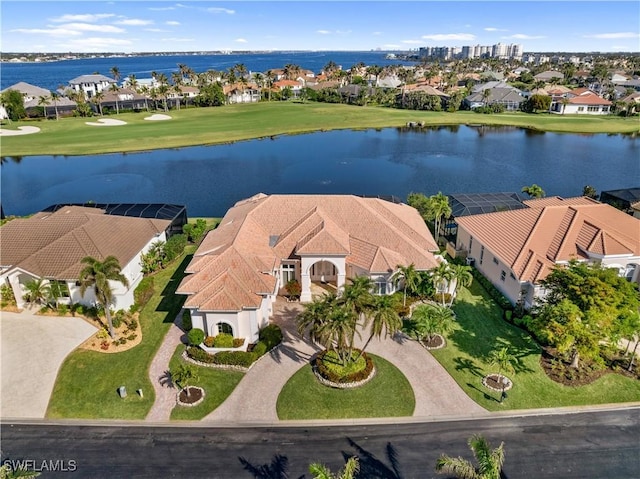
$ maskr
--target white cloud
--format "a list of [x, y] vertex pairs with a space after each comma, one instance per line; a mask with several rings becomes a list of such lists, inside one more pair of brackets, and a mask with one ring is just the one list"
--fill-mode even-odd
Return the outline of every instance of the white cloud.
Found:
[[379, 31], [374, 31], [376, 32], [372, 32], [372, 35], [380, 35], [383, 33]]
[[75, 22], [95, 22], [102, 19], [113, 17], [116, 15], [114, 14], [66, 14], [59, 17], [51, 18], [50, 21], [58, 23]]
[[81, 32], [75, 30], [71, 30], [63, 28], [36, 29], [26, 29], [23, 28], [19, 29], [14, 29], [10, 31], [13, 32], [31, 34], [40, 34], [56, 36], [68, 36], [81, 35]]
[[471, 41], [475, 40], [476, 36], [472, 34], [462, 33], [455, 33], [451, 34], [439, 34], [425, 35], [421, 37], [426, 40], [443, 41], [452, 41], [456, 40], [465, 41]]
[[585, 38], [606, 39], [610, 39], [633, 38], [640, 38], [640, 34], [633, 32], [618, 32], [616, 33], [608, 33], [588, 35], [584, 35]]
[[166, 11], [175, 10], [175, 7], [149, 7], [148, 10], [153, 11]]
[[242, 38], [238, 38], [234, 41], [240, 43], [248, 43], [248, 41], [246, 39]]
[[158, 28], [145, 28], [144, 31], [160, 33], [160, 32], [165, 33], [165, 32], [169, 32], [171, 30], [166, 30]]
[[192, 42], [196, 40], [193, 38], [181, 38], [171, 37], [169, 38], [163, 38], [162, 41], [169, 42]]
[[180, 25], [180, 22], [176, 21], [166, 21], [165, 23], [168, 25], [175, 26]]
[[151, 20], [135, 19], [125, 19], [115, 22], [115, 23], [120, 25], [135, 26], [140, 26], [149, 25], [155, 23]]
[[59, 25], [59, 28], [65, 28], [71, 30], [82, 32], [89, 32], [112, 33], [121, 33], [125, 31], [124, 29], [111, 25], [103, 25], [88, 23], [69, 23], [65, 24]]
[[212, 7], [206, 9], [208, 12], [216, 14], [223, 13], [233, 15], [231, 14], [235, 14], [235, 10], [217, 7]]
[[514, 34], [514, 35], [502, 37], [504, 39], [528, 40], [534, 40], [547, 38], [545, 36], [537, 35], [518, 34]]
[[319, 34], [326, 35], [331, 34], [331, 31], [325, 30], [318, 30], [315, 32]]
[[501, 29], [493, 27], [487, 27], [483, 30], [490, 32], [496, 32], [500, 31], [502, 32], [509, 31], [506, 29]]
[[403, 40], [402, 43], [405, 44], [422, 44], [425, 42], [421, 40]]

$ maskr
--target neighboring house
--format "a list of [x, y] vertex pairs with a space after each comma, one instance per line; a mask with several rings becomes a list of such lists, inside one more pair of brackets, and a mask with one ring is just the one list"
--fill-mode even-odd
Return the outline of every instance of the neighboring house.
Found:
[[274, 82], [273, 85], [274, 89], [278, 91], [282, 91], [287, 88], [291, 89], [294, 97], [298, 97], [303, 87], [303, 82], [298, 81], [294, 80], [288, 80], [285, 79]]
[[41, 108], [43, 115], [47, 118], [56, 118], [56, 110], [58, 115], [59, 116], [71, 116], [77, 107], [77, 102], [68, 98], [63, 96], [60, 96], [55, 99], [49, 97], [43, 105], [38, 98], [25, 102], [24, 105], [27, 115], [34, 115], [36, 111], [39, 113]]
[[[83, 94], [86, 100], [93, 97], [98, 93], [108, 91], [112, 84], [116, 84], [115, 80], [100, 74], [94, 74], [90, 75], [83, 75], [75, 78], [69, 81], [69, 86], [75, 91]], [[138, 84], [140, 84], [140, 80], [138, 80]]]
[[147, 108], [148, 104], [148, 98], [132, 89], [128, 88], [120, 88], [116, 91], [108, 90], [103, 93], [104, 97], [101, 102], [102, 108], [109, 108], [115, 111], [116, 109], [120, 110], [124, 109], [135, 110], [143, 110]]
[[209, 233], [198, 248], [186, 270], [188, 274], [177, 289], [177, 293], [188, 295], [184, 307], [190, 310], [193, 326], [201, 329], [211, 336], [226, 332], [245, 339], [245, 345], [257, 341], [259, 329], [267, 325], [277, 295], [288, 281], [296, 279], [302, 287], [301, 301], [312, 301], [312, 288], [323, 287], [338, 292], [349, 278], [364, 275], [373, 279], [376, 294], [390, 294], [396, 290], [391, 276], [398, 265], [414, 265], [417, 270], [429, 270], [439, 264], [433, 254], [438, 248], [424, 221], [415, 209], [399, 202], [345, 195], [258, 195], [235, 204], [226, 214], [217, 228]]
[[261, 91], [256, 84], [249, 83], [247, 84], [236, 83], [223, 86], [223, 92], [226, 98], [227, 103], [231, 104], [238, 103], [251, 103], [260, 101], [261, 97]]
[[604, 99], [591, 90], [584, 88], [579, 88], [567, 93], [564, 99], [553, 104], [550, 111], [554, 113], [565, 114], [609, 115], [612, 102]]
[[464, 103], [468, 108], [473, 109], [484, 106], [499, 104], [504, 106], [505, 110], [510, 111], [516, 111], [520, 109], [521, 105], [526, 99], [519, 90], [509, 87], [511, 88], [496, 88], [486, 89], [488, 92], [488, 96], [485, 96], [485, 90], [483, 90], [465, 97]]
[[37, 102], [41, 97], [49, 97], [51, 93], [49, 90], [24, 82], [19, 82], [0, 91], [1, 94], [9, 90], [19, 91], [22, 94], [24, 103], [30, 102], [34, 100]]
[[143, 276], [139, 257], [148, 250], [153, 242], [166, 240], [166, 230], [171, 226], [171, 220], [119, 216], [106, 214], [102, 209], [77, 206], [64, 206], [53, 212], [45, 211], [24, 219], [14, 219], [0, 228], [0, 282], [9, 284], [13, 290], [18, 307], [24, 307], [25, 285], [30, 281], [40, 279], [60, 283], [65, 291], [59, 302], [94, 305], [96, 301], [93, 291], [88, 289], [82, 297], [78, 283], [79, 275], [84, 266], [81, 260], [88, 255], [102, 261], [110, 255], [117, 257], [123, 273], [130, 285], [126, 287], [116, 281], [111, 284], [114, 296], [114, 310], [127, 309], [134, 304], [134, 291]]
[[600, 193], [600, 201], [611, 205], [637, 218], [640, 218], [640, 187], [630, 188], [604, 191]]
[[472, 264], [514, 304], [521, 300], [525, 308], [530, 308], [537, 298], [545, 295], [540, 283], [556, 265], [566, 264], [571, 259], [600, 264], [614, 269], [631, 281], [638, 282], [640, 269], [640, 221], [610, 206], [585, 197], [563, 199], [558, 196], [524, 201], [528, 208], [492, 213], [468, 216], [457, 218], [458, 230], [456, 249], [467, 251], [468, 262]]
[[560, 72], [556, 71], [545, 71], [533, 76], [533, 78], [537, 81], [551, 82], [556, 81], [560, 81], [564, 79], [564, 74]]
[[635, 113], [640, 113], [640, 92], [635, 92], [631, 94], [620, 99], [620, 103], [625, 106], [622, 107], [630, 114]]

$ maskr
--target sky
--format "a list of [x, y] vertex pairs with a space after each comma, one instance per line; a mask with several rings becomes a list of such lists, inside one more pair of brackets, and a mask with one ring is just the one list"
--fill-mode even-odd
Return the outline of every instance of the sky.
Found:
[[114, 0], [55, 1], [1, 0], [1, 52], [146, 52], [308, 50], [394, 50], [407, 51], [429, 46], [492, 45], [498, 43], [521, 43], [525, 52], [640, 52], [640, 4], [637, 0], [623, 1], [477, 1], [378, 1], [374, 0], [346, 1], [333, 0], [315, 1], [148, 1]]

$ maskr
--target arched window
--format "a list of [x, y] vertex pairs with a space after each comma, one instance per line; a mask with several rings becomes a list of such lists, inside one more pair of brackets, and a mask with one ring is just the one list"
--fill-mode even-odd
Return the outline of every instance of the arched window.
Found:
[[223, 333], [232, 335], [233, 337], [233, 329], [231, 325], [227, 323], [221, 322], [220, 321], [217, 325], [218, 333], [219, 334]]

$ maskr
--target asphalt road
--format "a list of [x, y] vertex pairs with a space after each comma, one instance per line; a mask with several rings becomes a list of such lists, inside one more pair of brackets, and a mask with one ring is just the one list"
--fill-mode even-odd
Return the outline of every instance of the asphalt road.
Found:
[[474, 433], [483, 434], [494, 447], [505, 441], [504, 478], [534, 478], [627, 479], [640, 477], [640, 408], [632, 408], [550, 415], [514, 416], [440, 422], [334, 426], [208, 428], [199, 423], [196, 427], [102, 425], [2, 424], [0, 445], [3, 461], [28, 460], [29, 468], [43, 471], [43, 478], [224, 478], [240, 479], [253, 477], [275, 479], [310, 477], [308, 465], [319, 460], [336, 472], [344, 463], [344, 457], [358, 455], [361, 463], [361, 477], [399, 479], [444, 477], [434, 473], [435, 460], [442, 453], [473, 459], [466, 444], [467, 438]]

